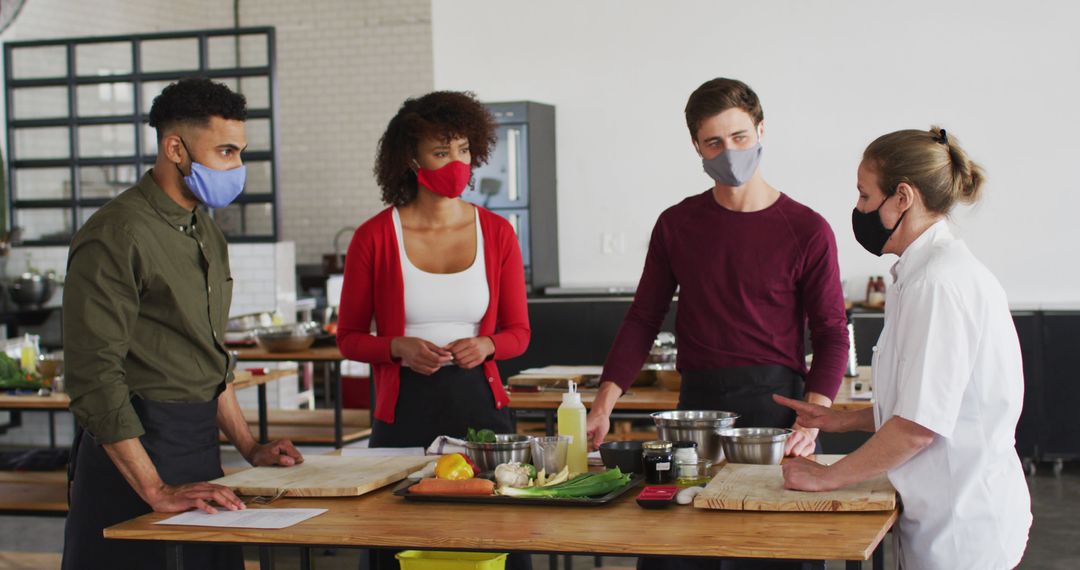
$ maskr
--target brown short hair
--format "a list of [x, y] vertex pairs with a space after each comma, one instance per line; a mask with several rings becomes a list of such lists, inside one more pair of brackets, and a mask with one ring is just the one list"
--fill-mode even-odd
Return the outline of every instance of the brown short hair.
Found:
[[895, 194], [900, 183], [908, 183], [922, 195], [924, 203], [928, 210], [946, 215], [957, 202], [974, 203], [980, 198], [985, 176], [983, 168], [970, 160], [952, 134], [937, 126], [932, 126], [928, 131], [918, 130], [901, 130], [881, 136], [870, 144], [864, 152], [863, 159], [877, 172], [882, 191], [888, 196]]
[[407, 99], [389, 123], [379, 142], [374, 169], [376, 180], [381, 189], [383, 202], [389, 205], [402, 206], [412, 201], [417, 196], [418, 188], [416, 176], [410, 165], [417, 155], [418, 144], [423, 138], [434, 137], [448, 141], [455, 138], [467, 138], [470, 144], [471, 166], [475, 167], [486, 163], [497, 141], [494, 120], [489, 111], [470, 92], [438, 91], [415, 98]]
[[725, 78], [715, 78], [704, 83], [691, 94], [685, 108], [686, 121], [692, 137], [696, 140], [697, 132], [704, 121], [729, 109], [736, 108], [742, 109], [750, 115], [753, 120], [755, 126], [761, 123], [764, 118], [763, 111], [758, 96], [748, 85], [738, 80]]

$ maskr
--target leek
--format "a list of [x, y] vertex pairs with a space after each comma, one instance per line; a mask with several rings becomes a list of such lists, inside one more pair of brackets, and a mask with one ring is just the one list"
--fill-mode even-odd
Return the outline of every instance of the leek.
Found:
[[580, 498], [607, 494], [626, 485], [630, 480], [630, 476], [622, 473], [617, 467], [603, 472], [582, 474], [560, 484], [542, 487], [512, 488], [500, 488], [499, 493], [506, 496], [515, 497], [538, 498]]

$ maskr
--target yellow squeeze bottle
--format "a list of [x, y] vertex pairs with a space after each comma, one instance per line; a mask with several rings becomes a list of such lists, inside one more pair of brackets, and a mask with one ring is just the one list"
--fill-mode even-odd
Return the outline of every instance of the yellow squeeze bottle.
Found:
[[557, 411], [558, 435], [570, 437], [567, 455], [567, 467], [571, 475], [585, 473], [587, 468], [586, 409], [576, 388], [576, 383], [570, 381], [568, 392], [563, 395], [563, 400]]

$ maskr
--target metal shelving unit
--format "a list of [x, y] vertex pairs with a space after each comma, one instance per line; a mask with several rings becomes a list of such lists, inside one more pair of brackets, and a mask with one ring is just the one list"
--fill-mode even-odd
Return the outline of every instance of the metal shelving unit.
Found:
[[274, 242], [279, 230], [275, 43], [274, 28], [260, 27], [201, 31], [12, 42], [4, 45], [9, 184], [9, 225], [24, 227], [23, 245], [67, 245], [74, 233], [94, 211], [134, 183], [156, 158], [156, 137], [147, 124], [151, 100], [168, 83], [190, 76], [208, 77], [227, 84], [249, 98], [248, 128], [249, 148], [243, 155], [249, 170], [249, 183], [235, 203], [212, 213], [231, 242]]

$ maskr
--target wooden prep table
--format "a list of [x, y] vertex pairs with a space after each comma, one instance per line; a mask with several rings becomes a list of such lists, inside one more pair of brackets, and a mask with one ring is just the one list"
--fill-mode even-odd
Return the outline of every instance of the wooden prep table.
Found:
[[[654, 386], [633, 387], [616, 401], [613, 413], [626, 412], [650, 413], [656, 411], [675, 410], [678, 402], [679, 392]], [[510, 393], [510, 409], [514, 411], [532, 411], [544, 413], [547, 435], [554, 435], [557, 408], [561, 404], [564, 391], [556, 390], [544, 390], [537, 392], [525, 392], [515, 391]], [[871, 390], [871, 366], [858, 366], [859, 376], [855, 378], [844, 377], [833, 407], [842, 410], [855, 410], [869, 408], [872, 404], [870, 400], [852, 399], [852, 385], [860, 381], [863, 385], [863, 393]], [[590, 408], [597, 391], [586, 389], [581, 391], [581, 398], [584, 405]], [[581, 380], [580, 376], [567, 376], [575, 381]]]
[[[645, 510], [636, 505], [634, 489], [605, 506], [565, 507], [413, 502], [391, 495], [391, 486], [357, 498], [279, 499], [271, 505], [275, 508], [326, 508], [330, 511], [291, 527], [279, 530], [235, 529], [154, 525], [171, 514], [151, 513], [106, 529], [103, 534], [110, 539], [167, 541], [167, 568], [182, 568], [183, 544], [208, 542], [268, 546], [300, 546], [302, 568], [310, 568], [309, 547], [422, 549], [541, 553], [596, 556], [705, 556], [801, 560], [847, 560], [849, 568], [861, 568], [861, 561], [872, 559], [875, 570], [883, 565], [881, 541], [897, 519], [897, 510], [865, 513], [774, 513], [701, 510], [688, 506], [674, 506], [661, 510]], [[263, 568], [270, 568], [269, 557], [263, 557]]]
[[[13, 395], [5, 393], [0, 393], [0, 411], [7, 411], [11, 413], [11, 421], [7, 427], [18, 427], [21, 423], [20, 413], [24, 411], [44, 411], [49, 413], [49, 431], [50, 447], [56, 447], [56, 432], [54, 418], [56, 412], [69, 410], [70, 398], [66, 392], [53, 392], [46, 396], [40, 396], [35, 394]], [[246, 370], [237, 369], [234, 373], [233, 387], [237, 390], [254, 386], [258, 386], [260, 391], [259, 408], [261, 442], [267, 441], [262, 433], [265, 428], [266, 407], [265, 384], [293, 374], [293, 372], [272, 370], [260, 375], [256, 375]]]
[[[332, 442], [335, 448], [340, 448], [344, 445], [343, 428], [343, 414], [341, 380], [341, 362], [345, 359], [336, 346], [316, 347], [294, 352], [271, 352], [258, 348], [241, 348], [233, 351], [237, 358], [238, 362], [321, 362], [327, 365], [331, 372], [327, 382], [333, 402], [333, 437]], [[260, 441], [266, 441], [267, 429], [265, 417], [260, 415], [259, 430]], [[261, 387], [259, 393], [259, 409], [264, 411], [266, 397], [265, 388]]]

